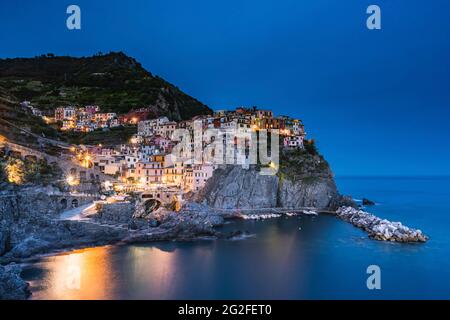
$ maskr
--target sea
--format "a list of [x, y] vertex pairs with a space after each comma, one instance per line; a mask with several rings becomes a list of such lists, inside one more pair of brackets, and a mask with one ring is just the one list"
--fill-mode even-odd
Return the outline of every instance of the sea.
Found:
[[68, 252], [56, 255], [43, 257], [24, 265], [23, 276], [31, 285], [32, 294], [31, 299], [62, 299], [450, 299], [450, 177], [337, 177], [338, 188], [342, 194], [347, 194], [360, 201], [364, 196], [377, 204], [364, 209], [390, 221], [400, 221], [407, 226], [420, 229], [431, 238], [425, 243], [408, 244], [384, 242], [369, 239], [365, 232], [330, 215], [284, 217], [260, 221], [244, 220], [233, 220], [222, 227], [223, 231], [240, 230], [245, 231], [245, 236], [227, 240], [206, 240], [191, 242], [163, 242], [134, 245], [106, 246]]

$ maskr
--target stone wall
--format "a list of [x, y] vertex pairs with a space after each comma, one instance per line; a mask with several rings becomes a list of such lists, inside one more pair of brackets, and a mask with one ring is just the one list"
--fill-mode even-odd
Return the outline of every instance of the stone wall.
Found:
[[93, 218], [96, 221], [107, 224], [128, 224], [130, 220], [131, 220], [135, 210], [135, 204], [132, 202], [118, 202], [116, 203], [107, 204], [102, 204], [98, 212]]

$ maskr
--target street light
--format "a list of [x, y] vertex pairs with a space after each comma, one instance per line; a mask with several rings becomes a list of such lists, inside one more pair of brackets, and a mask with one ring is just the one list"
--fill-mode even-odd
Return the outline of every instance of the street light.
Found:
[[138, 141], [136, 137], [132, 137], [130, 140], [130, 143], [133, 144], [137, 144]]
[[69, 186], [74, 186], [79, 184], [77, 180], [76, 180], [74, 176], [70, 175], [69, 174], [66, 178], [66, 181]]

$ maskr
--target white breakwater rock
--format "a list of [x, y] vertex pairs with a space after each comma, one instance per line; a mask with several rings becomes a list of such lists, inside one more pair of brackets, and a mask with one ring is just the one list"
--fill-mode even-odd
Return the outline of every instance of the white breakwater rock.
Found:
[[295, 212], [288, 212], [287, 211], [286, 216], [291, 217], [296, 216], [299, 214]]
[[302, 212], [304, 213], [302, 214], [309, 215], [317, 216], [319, 214], [315, 211], [311, 210], [307, 210]]
[[421, 230], [408, 228], [399, 222], [392, 222], [385, 219], [381, 219], [369, 213], [350, 207], [340, 207], [336, 212], [337, 217], [349, 222], [355, 226], [362, 229], [368, 233], [370, 237], [377, 240], [397, 242], [424, 242], [428, 240], [427, 236], [423, 234]]
[[274, 218], [278, 218], [282, 216], [281, 214], [250, 214], [244, 215], [243, 213], [240, 217], [246, 220], [261, 220]]

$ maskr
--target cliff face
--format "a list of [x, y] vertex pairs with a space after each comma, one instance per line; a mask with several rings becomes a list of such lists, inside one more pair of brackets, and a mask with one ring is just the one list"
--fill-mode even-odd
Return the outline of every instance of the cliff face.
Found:
[[37, 230], [46, 229], [51, 226], [51, 217], [58, 211], [57, 206], [57, 202], [46, 193], [50, 191], [43, 187], [41, 190], [36, 189], [34, 192], [20, 192], [0, 195], [0, 256], [28, 237], [36, 233]]
[[293, 181], [286, 179], [282, 180], [278, 195], [279, 199], [278, 207], [287, 208], [299, 208], [303, 207], [326, 208], [330, 208], [339, 196], [334, 180], [331, 178], [319, 178], [309, 182], [308, 179], [301, 179]]
[[300, 150], [296, 151], [283, 151], [280, 157], [280, 164], [278, 174], [271, 176], [261, 175], [257, 167], [252, 167], [248, 170], [238, 166], [229, 166], [225, 168], [220, 168], [215, 171], [213, 176], [207, 183], [201, 192], [193, 196], [195, 201], [202, 202], [214, 208], [231, 209], [272, 208], [276, 207], [291, 208], [311, 207], [320, 208], [333, 208], [340, 198], [332, 173], [326, 161], [320, 155]]
[[279, 180], [277, 176], [267, 176], [261, 175], [253, 168], [247, 170], [243, 169], [239, 166], [230, 166], [215, 170], [214, 175], [208, 181], [205, 187], [195, 196], [194, 200], [202, 202], [205, 201], [210, 206], [214, 208], [232, 209], [235, 208], [271, 208], [277, 206], [277, 199]]

